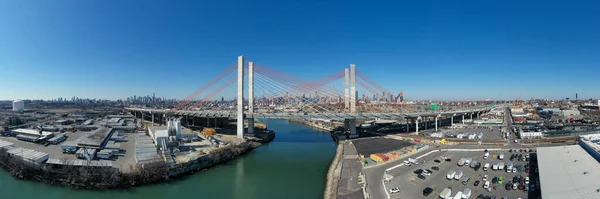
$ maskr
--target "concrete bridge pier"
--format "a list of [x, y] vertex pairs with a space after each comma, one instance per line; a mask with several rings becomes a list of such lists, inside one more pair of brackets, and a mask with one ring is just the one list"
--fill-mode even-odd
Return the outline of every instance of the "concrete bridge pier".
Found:
[[246, 118], [247, 120], [248, 125], [247, 129], [248, 127], [247, 133], [249, 136], [253, 136], [254, 134], [254, 118]]
[[358, 137], [358, 135], [356, 129], [356, 119], [352, 118], [348, 118], [344, 120], [344, 127], [348, 130], [350, 131], [350, 138], [354, 138]]
[[153, 115], [151, 111], [150, 113], [151, 115], [151, 122], [152, 122], [151, 126], [154, 126], [154, 113]]
[[464, 113], [462, 116], [462, 124], [464, 124]]

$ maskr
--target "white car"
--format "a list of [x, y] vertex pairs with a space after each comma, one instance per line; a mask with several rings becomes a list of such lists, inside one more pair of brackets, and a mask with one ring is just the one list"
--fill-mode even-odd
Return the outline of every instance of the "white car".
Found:
[[483, 186], [484, 189], [488, 189], [490, 185], [490, 182], [489, 181], [485, 181], [484, 185]]
[[426, 170], [422, 172], [422, 175], [429, 176], [431, 175], [431, 172], [427, 170]]
[[512, 172], [515, 173], [517, 172], [517, 169], [513, 167]]
[[529, 184], [529, 177], [526, 177], [525, 180], [525, 184]]
[[393, 193], [391, 194], [396, 193], [400, 192], [400, 189], [398, 187], [393, 187], [395, 188], [390, 189], [390, 193]]
[[487, 181], [488, 175], [484, 175], [482, 180], [485, 181]]

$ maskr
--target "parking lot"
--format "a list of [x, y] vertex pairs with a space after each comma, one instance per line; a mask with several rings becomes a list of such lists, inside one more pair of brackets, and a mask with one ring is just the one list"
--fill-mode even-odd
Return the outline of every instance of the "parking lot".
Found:
[[463, 128], [451, 129], [443, 130], [442, 133], [447, 137], [456, 138], [456, 136], [462, 133], [467, 135], [470, 134], [475, 134], [477, 135], [482, 134], [482, 140], [502, 140], [504, 139], [500, 127], [476, 127], [472, 128]]
[[[535, 161], [533, 157], [528, 161], [523, 161], [515, 159], [512, 160], [514, 166], [520, 165], [521, 169], [515, 173], [511, 172], [509, 173], [504, 170], [493, 170], [491, 167], [496, 162], [502, 162], [506, 165], [510, 160], [511, 154], [520, 154], [524, 157], [529, 152], [510, 152], [505, 149], [503, 160], [499, 160], [497, 156], [501, 151], [490, 151], [490, 156], [484, 160], [484, 152], [439, 152], [430, 154], [422, 159], [418, 160], [418, 164], [409, 166], [403, 166], [386, 172], [394, 178], [384, 183], [386, 190], [390, 195], [390, 198], [439, 198], [443, 189], [447, 188], [451, 188], [452, 192], [451, 196], [455, 196], [458, 191], [464, 191], [466, 187], [472, 191], [470, 198], [475, 198], [488, 196], [488, 198], [494, 197], [499, 199], [504, 197], [513, 198], [537, 198], [540, 193], [538, 187]], [[480, 163], [480, 167], [477, 171], [473, 168], [469, 166], [458, 166], [459, 159], [469, 157]], [[448, 180], [447, 175], [452, 171], [462, 171], [463, 175], [457, 179]], [[430, 170], [432, 174], [426, 175], [420, 175], [425, 178], [421, 180], [415, 172], [417, 169]], [[523, 184], [524, 186], [517, 186], [517, 189], [513, 189], [512, 183], [514, 176], [522, 176], [524, 182], [520, 182], [520, 179], [516, 179], [518, 184]], [[528, 187], [529, 191], [525, 191], [525, 177], [529, 177], [529, 185], [535, 186], [535, 192]], [[483, 188], [485, 174], [490, 184], [490, 191]], [[433, 190], [428, 196], [424, 196], [423, 192], [428, 186]], [[499, 179], [500, 175], [504, 178], [502, 184], [494, 183], [494, 178]], [[396, 193], [389, 193], [391, 188], [399, 187], [400, 192]], [[527, 173], [524, 168], [526, 164], [530, 165], [531, 172]], [[483, 171], [485, 163], [490, 163], [490, 167], [487, 171]], [[465, 186], [462, 181], [469, 177], [469, 179]], [[440, 157], [448, 157], [449, 161], [444, 160]], [[505, 189], [508, 182], [510, 189]], [[476, 187], [476, 181], [480, 181]]]

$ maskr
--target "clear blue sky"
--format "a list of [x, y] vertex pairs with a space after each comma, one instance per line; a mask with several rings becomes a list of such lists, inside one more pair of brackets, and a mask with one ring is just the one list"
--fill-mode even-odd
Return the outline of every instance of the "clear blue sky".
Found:
[[115, 99], [135, 95], [144, 95], [156, 92], [156, 96], [182, 98], [191, 94], [211, 77], [236, 61], [236, 56], [244, 54], [247, 59], [308, 79], [315, 79], [341, 70], [354, 62], [358, 69], [392, 92], [404, 92], [409, 99], [507, 99], [536, 97], [557, 99], [571, 97], [578, 93], [581, 98], [600, 98], [600, 81], [597, 77], [600, 66], [600, 3], [596, 1], [446, 1], [335, 1], [331, 0], [259, 1], [86, 1], [72, 0], [64, 1], [20, 0], [0, 2], [0, 99], [51, 98], [72, 96]]

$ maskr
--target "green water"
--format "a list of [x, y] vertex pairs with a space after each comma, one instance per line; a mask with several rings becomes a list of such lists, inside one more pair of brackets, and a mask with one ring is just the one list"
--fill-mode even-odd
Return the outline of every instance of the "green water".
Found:
[[68, 199], [72, 198], [83, 199], [101, 199], [124, 198], [131, 199], [138, 198], [142, 199], [155, 198], [238, 198], [242, 199], [263, 198], [307, 199], [321, 198], [324, 190], [326, 172], [335, 152], [335, 144], [328, 133], [315, 130], [305, 126], [281, 120], [264, 120], [270, 128], [276, 131], [276, 137], [272, 142], [257, 149], [241, 157], [205, 171], [167, 182], [158, 184], [120, 190], [103, 190], [97, 191], [77, 190], [28, 181], [16, 180], [4, 171], [0, 171], [0, 192], [3, 198], [12, 199], [19, 198]]

